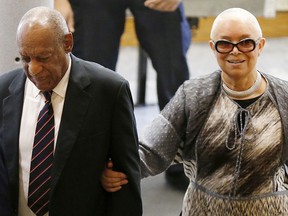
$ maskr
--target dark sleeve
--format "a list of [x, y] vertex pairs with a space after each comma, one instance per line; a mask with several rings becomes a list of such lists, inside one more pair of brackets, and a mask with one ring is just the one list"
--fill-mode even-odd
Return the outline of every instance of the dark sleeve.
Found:
[[4, 156], [2, 150], [2, 146], [0, 146], [0, 215], [3, 216], [11, 216], [13, 211], [12, 210], [12, 206], [11, 201], [9, 195], [8, 176], [8, 175], [4, 162]]
[[128, 177], [129, 183], [123, 187], [120, 191], [109, 194], [110, 202], [111, 206], [109, 208], [109, 215], [117, 216], [121, 215], [138, 216], [142, 215], [142, 205], [140, 189], [140, 163], [138, 149], [138, 139], [134, 114], [134, 110], [132, 98], [129, 86], [127, 81], [124, 81], [119, 89], [113, 113], [111, 143], [111, 148], [110, 155], [114, 165], [115, 170], [125, 173]]

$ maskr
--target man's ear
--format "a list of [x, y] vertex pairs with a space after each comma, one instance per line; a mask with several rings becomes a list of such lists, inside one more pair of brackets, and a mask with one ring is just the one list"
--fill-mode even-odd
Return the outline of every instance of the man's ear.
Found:
[[66, 53], [68, 53], [72, 51], [73, 45], [73, 36], [71, 32], [70, 32], [64, 36], [64, 49]]

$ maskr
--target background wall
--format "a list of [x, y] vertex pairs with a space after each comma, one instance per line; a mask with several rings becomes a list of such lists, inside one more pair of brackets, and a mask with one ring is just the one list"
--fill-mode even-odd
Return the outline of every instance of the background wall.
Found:
[[16, 30], [19, 22], [21, 18], [24, 14], [26, 12], [30, 9], [37, 6], [44, 6], [53, 7], [53, 0], [0, 0], [0, 59], [0, 73], [14, 69], [21, 66], [21, 64], [16, 43]]
[[199, 17], [208, 16], [216, 16], [224, 10], [229, 8], [236, 7], [240, 7], [249, 11], [255, 15], [256, 16], [272, 17], [275, 16], [277, 0], [252, 0], [254, 1], [248, 0], [216, 0], [218, 1], [212, 0], [183, 0], [184, 8], [185, 6], [187, 16], [195, 16]]

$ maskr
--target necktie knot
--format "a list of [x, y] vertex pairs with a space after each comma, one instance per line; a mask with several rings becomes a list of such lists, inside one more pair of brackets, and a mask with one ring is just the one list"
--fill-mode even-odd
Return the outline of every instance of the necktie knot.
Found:
[[51, 96], [53, 92], [54, 91], [44, 91], [46, 92], [42, 92], [44, 96], [46, 101], [44, 102], [50, 102], [51, 100]]

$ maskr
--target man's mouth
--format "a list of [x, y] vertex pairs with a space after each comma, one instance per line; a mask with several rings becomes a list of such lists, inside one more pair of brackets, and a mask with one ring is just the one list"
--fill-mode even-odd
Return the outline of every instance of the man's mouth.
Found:
[[35, 80], [39, 82], [42, 82], [46, 80], [48, 78], [43, 76], [41, 77], [34, 77], [34, 81]]

